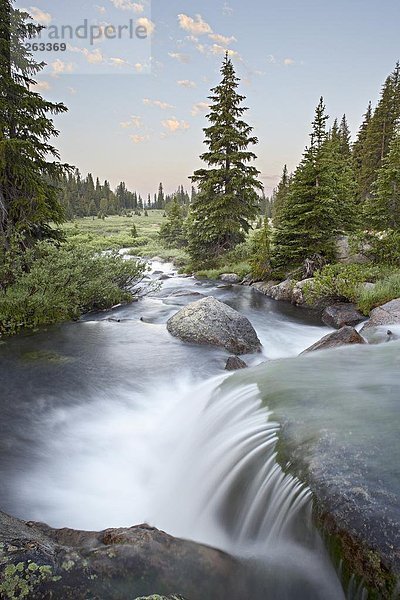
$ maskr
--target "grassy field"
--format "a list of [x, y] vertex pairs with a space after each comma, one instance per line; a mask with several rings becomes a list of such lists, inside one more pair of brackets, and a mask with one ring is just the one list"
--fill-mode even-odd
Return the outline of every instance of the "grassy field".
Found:
[[[142, 216], [133, 215], [132, 217], [116, 216], [109, 216], [103, 220], [96, 217], [86, 217], [65, 223], [63, 229], [69, 242], [75, 245], [84, 245], [97, 251], [114, 249], [129, 248], [132, 255], [148, 257], [158, 256], [166, 260], [172, 260], [179, 266], [187, 265], [188, 257], [184, 250], [164, 247], [159, 238], [160, 227], [164, 220], [164, 210], [150, 210], [146, 218], [142, 212]], [[136, 232], [131, 231], [135, 228]]]

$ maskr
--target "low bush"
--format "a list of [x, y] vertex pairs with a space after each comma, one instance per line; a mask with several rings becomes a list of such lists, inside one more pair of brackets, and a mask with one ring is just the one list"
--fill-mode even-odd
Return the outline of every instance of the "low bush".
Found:
[[392, 300], [400, 297], [400, 270], [390, 275], [382, 280], [377, 282], [373, 289], [362, 289], [357, 300], [358, 305], [361, 311], [365, 314], [369, 314], [372, 309]]
[[30, 253], [30, 263], [27, 269], [18, 273], [14, 282], [0, 289], [0, 333], [12, 334], [23, 328], [34, 328], [38, 326], [77, 318], [82, 314], [91, 310], [106, 309], [121, 302], [128, 302], [141, 292], [140, 282], [146, 268], [144, 263], [132, 260], [125, 260], [115, 252], [104, 255], [94, 253], [90, 247], [73, 245], [66, 243], [58, 247], [42, 241]]
[[[350, 301], [356, 303], [363, 312], [367, 315], [373, 306], [373, 301], [377, 302], [376, 306], [383, 303], [379, 299], [391, 296], [388, 300], [400, 296], [395, 286], [398, 274], [392, 265], [354, 265], [332, 264], [326, 266], [316, 273], [312, 285], [306, 286], [304, 293], [307, 301], [312, 303], [320, 299], [325, 299], [333, 302], [344, 301]], [[366, 290], [363, 284], [366, 282], [377, 283], [374, 290]]]

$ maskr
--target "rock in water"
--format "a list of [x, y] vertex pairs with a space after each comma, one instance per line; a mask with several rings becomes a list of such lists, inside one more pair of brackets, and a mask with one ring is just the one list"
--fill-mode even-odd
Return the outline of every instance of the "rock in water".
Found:
[[[56, 599], [85, 600], [89, 598], [100, 600], [116, 600], [146, 597], [157, 591], [168, 594], [168, 600], [186, 598], [193, 600], [219, 600], [223, 598], [238, 600], [245, 598], [247, 589], [251, 590], [251, 581], [255, 579], [239, 561], [220, 551], [192, 542], [181, 540], [146, 525], [95, 532], [66, 529], [54, 529], [42, 523], [24, 522], [0, 512], [0, 598], [6, 599], [27, 597], [33, 600], [52, 598]], [[14, 595], [21, 589], [28, 591], [23, 595]], [[10, 594], [2, 595], [3, 589], [10, 590]]]
[[365, 318], [357, 309], [355, 305], [350, 303], [337, 303], [337, 304], [327, 307], [322, 314], [322, 321], [327, 325], [334, 328], [339, 329], [347, 325], [353, 327], [364, 320]]
[[339, 330], [324, 337], [312, 346], [304, 351], [302, 354], [314, 351], [325, 349], [333, 348], [345, 345], [358, 344], [367, 344], [363, 337], [353, 328], [348, 326], [344, 326]]
[[226, 363], [225, 370], [229, 371], [233, 371], [247, 368], [247, 364], [241, 359], [237, 356], [231, 356], [233, 357], [229, 357]]
[[260, 351], [261, 343], [257, 336], [256, 332], [248, 319], [230, 307], [212, 297], [207, 297], [186, 306], [168, 320], [167, 327], [168, 331], [174, 336], [186, 342], [222, 347], [234, 354], [246, 354]]
[[222, 274], [219, 279], [227, 283], [234, 284], [239, 284], [241, 281], [241, 279], [237, 274], [233, 273], [225, 273], [227, 274]]
[[364, 326], [362, 331], [375, 327], [400, 324], [400, 297], [387, 303], [375, 309], [371, 312], [370, 319]]

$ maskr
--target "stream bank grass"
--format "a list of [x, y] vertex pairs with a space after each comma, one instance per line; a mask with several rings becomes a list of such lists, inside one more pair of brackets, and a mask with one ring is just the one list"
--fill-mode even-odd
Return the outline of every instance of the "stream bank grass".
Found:
[[64, 224], [63, 229], [69, 243], [75, 246], [83, 245], [95, 251], [116, 250], [124, 248], [129, 249], [129, 255], [151, 258], [157, 256], [164, 260], [173, 262], [178, 266], [182, 267], [188, 264], [189, 258], [184, 250], [164, 247], [159, 237], [160, 226], [165, 222], [164, 210], [149, 210], [147, 218], [142, 212], [142, 215], [122, 216], [112, 216], [102, 219], [87, 217], [78, 219]]

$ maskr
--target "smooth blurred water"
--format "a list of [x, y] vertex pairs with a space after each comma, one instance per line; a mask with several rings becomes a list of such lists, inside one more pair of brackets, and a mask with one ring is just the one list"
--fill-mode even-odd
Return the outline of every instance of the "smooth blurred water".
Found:
[[[157, 271], [170, 275], [157, 293], [134, 304], [103, 313], [87, 316], [82, 321], [48, 328], [37, 333], [13, 338], [0, 346], [1, 395], [0, 400], [0, 509], [19, 517], [48, 522], [51, 526], [96, 529], [147, 522], [175, 535], [213, 545], [238, 555], [260, 561], [277, 591], [276, 598], [344, 598], [337, 576], [310, 519], [311, 503], [309, 492], [293, 477], [284, 473], [276, 462], [277, 425], [269, 413], [268, 386], [274, 386], [274, 381], [259, 376], [277, 364], [281, 384], [293, 386], [297, 376], [285, 360], [272, 362], [229, 379], [224, 369], [227, 356], [225, 350], [185, 344], [167, 334], [165, 323], [180, 307], [205, 295], [213, 295], [249, 317], [263, 344], [263, 353], [244, 357], [251, 366], [275, 359], [295, 356], [330, 331], [310, 313], [270, 300], [253, 289], [174, 276], [173, 265], [154, 264], [150, 278], [157, 279]], [[324, 366], [335, 380], [335, 360]]]

